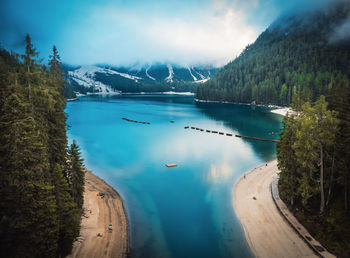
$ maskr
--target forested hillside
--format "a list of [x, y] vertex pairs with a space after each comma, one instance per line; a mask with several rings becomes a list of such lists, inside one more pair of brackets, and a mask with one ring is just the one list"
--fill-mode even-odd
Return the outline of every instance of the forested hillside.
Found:
[[253, 44], [246, 47], [242, 54], [219, 71], [215, 75], [212, 79], [197, 89], [197, 98], [203, 100], [213, 100], [246, 103], [250, 103], [254, 101], [258, 104], [268, 104], [291, 105], [293, 95], [299, 94], [304, 101], [314, 101], [321, 95], [327, 95], [331, 81], [338, 83], [344, 79], [350, 79], [350, 38], [341, 38], [336, 33], [338, 28], [345, 24], [350, 14], [350, 1], [335, 1], [336, 4], [323, 9], [309, 11], [297, 12], [282, 17], [274, 22], [267, 30], [263, 32]]
[[68, 98], [75, 98], [75, 93], [79, 94], [96, 93], [102, 94], [119, 93], [162, 92], [172, 91], [177, 92], [195, 92], [199, 84], [209, 80], [212, 75], [218, 70], [210, 66], [202, 66], [196, 67], [182, 66], [171, 64], [166, 64], [156, 63], [152, 65], [139, 65], [128, 67], [115, 67], [104, 65], [93, 65], [77, 67], [64, 66], [65, 76], [67, 83], [65, 89], [65, 96]]
[[277, 146], [278, 152], [278, 166], [281, 171], [279, 185], [281, 197], [311, 234], [330, 250], [340, 257], [350, 257], [350, 209], [349, 205], [350, 163], [350, 84], [344, 81], [337, 85], [332, 85], [332, 89], [327, 100], [323, 95], [313, 104], [307, 102], [300, 106], [301, 99], [296, 100], [295, 106], [299, 115], [285, 117], [280, 142]]
[[38, 54], [32, 44], [29, 36], [25, 38], [26, 45], [25, 54], [21, 55], [1, 49], [0, 54], [0, 200], [0, 252], [2, 257], [61, 257], [70, 253], [74, 239], [79, 235], [80, 219], [83, 200], [84, 174], [79, 149], [75, 142], [68, 148], [66, 133], [65, 101], [63, 97], [64, 83], [60, 59], [56, 48], [54, 46], [48, 67], [39, 63], [37, 59]]

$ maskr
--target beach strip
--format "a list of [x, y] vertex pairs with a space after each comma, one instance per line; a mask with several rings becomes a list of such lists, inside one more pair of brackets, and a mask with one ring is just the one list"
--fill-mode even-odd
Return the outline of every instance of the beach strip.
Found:
[[233, 190], [233, 205], [236, 213], [243, 227], [247, 241], [252, 251], [256, 257], [317, 257], [307, 244], [302, 240], [294, 230], [281, 215], [272, 199], [271, 190], [270, 186], [273, 179], [278, 173], [277, 160], [265, 163], [246, 174], [238, 181]]
[[[83, 209], [84, 211], [81, 224], [80, 235], [74, 243], [72, 253], [67, 257], [127, 257], [129, 252], [128, 233], [128, 222], [122, 199], [116, 191], [104, 181], [85, 169], [85, 183], [84, 202]], [[111, 224], [112, 226], [112, 230], [108, 229]]]

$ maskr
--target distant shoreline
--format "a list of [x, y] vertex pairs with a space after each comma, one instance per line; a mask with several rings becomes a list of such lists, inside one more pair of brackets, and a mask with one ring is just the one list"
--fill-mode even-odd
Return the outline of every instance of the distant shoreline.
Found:
[[106, 93], [102, 92], [98, 92], [92, 93], [88, 92], [87, 94], [83, 94], [79, 93], [76, 98], [69, 99], [65, 99], [68, 101], [72, 101], [76, 100], [80, 97], [82, 97], [92, 95], [101, 95], [105, 96], [122, 95], [180, 95], [193, 96], [196, 94], [192, 92], [179, 92], [169, 91], [167, 92], [110, 92]]
[[[129, 251], [128, 221], [122, 198], [114, 188], [109, 185], [104, 181], [92, 173], [86, 170], [85, 173], [85, 186], [83, 212], [81, 224], [80, 235], [74, 243], [72, 252], [68, 257], [128, 257]], [[111, 223], [113, 230], [111, 232], [108, 228]]]
[[223, 101], [207, 100], [203, 100], [195, 98], [194, 100], [197, 102], [204, 103], [211, 103], [228, 104], [246, 105], [249, 106], [265, 107], [269, 108], [282, 109], [286, 108], [286, 107], [270, 104], [257, 104], [247, 103], [237, 102]]
[[256, 104], [256, 105], [249, 103], [241, 103], [235, 102], [221, 101], [203, 100], [198, 99], [194, 98], [196, 102], [209, 103], [231, 104], [243, 105], [252, 106], [264, 107], [269, 108], [273, 108], [269, 111], [272, 113], [280, 115], [285, 116], [288, 114], [286, 113], [292, 114], [296, 113], [290, 107], [286, 107], [275, 105], [270, 104], [266, 105], [262, 104]]

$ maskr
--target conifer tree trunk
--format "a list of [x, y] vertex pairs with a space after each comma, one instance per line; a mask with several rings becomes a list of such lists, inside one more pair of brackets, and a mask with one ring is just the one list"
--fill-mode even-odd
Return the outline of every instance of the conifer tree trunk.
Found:
[[326, 202], [326, 206], [328, 206], [330, 199], [332, 188], [332, 186], [334, 178], [334, 168], [335, 158], [335, 154], [334, 152], [332, 159], [331, 175], [329, 188], [328, 193], [327, 201]]
[[348, 202], [347, 198], [348, 200], [347, 195], [348, 197], [347, 192], [348, 192], [347, 185], [347, 177], [345, 181], [345, 185], [344, 189], [345, 187], [344, 192], [345, 194], [344, 199], [345, 207], [345, 211], [348, 212]]
[[320, 180], [321, 198], [320, 209], [320, 213], [323, 213], [324, 211], [325, 204], [324, 191], [324, 175], [323, 158], [323, 146], [324, 145], [320, 144], [320, 158], [321, 162], [320, 171]]
[[291, 206], [295, 205], [294, 204], [294, 187], [295, 189], [294, 180], [294, 170], [291, 170], [291, 182], [292, 188], [291, 186], [292, 191], [291, 198]]

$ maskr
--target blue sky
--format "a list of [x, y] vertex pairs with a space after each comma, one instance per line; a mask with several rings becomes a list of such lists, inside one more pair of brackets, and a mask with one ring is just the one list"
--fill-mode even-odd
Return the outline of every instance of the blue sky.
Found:
[[59, 1], [45, 0], [2, 0], [0, 11], [0, 46], [20, 52], [24, 46], [24, 37], [27, 32], [31, 35], [34, 45], [40, 52], [40, 56], [46, 58], [50, 53], [53, 43], [57, 46], [63, 62], [74, 65], [105, 63], [115, 65], [131, 65], [136, 63], [169, 62], [188, 65], [205, 64], [223, 65], [237, 56], [247, 44], [254, 42], [257, 36], [276, 18], [283, 12], [296, 6], [300, 6], [303, 1], [299, 0], [290, 1], [282, 0], [161, 0], [63, 0]]

